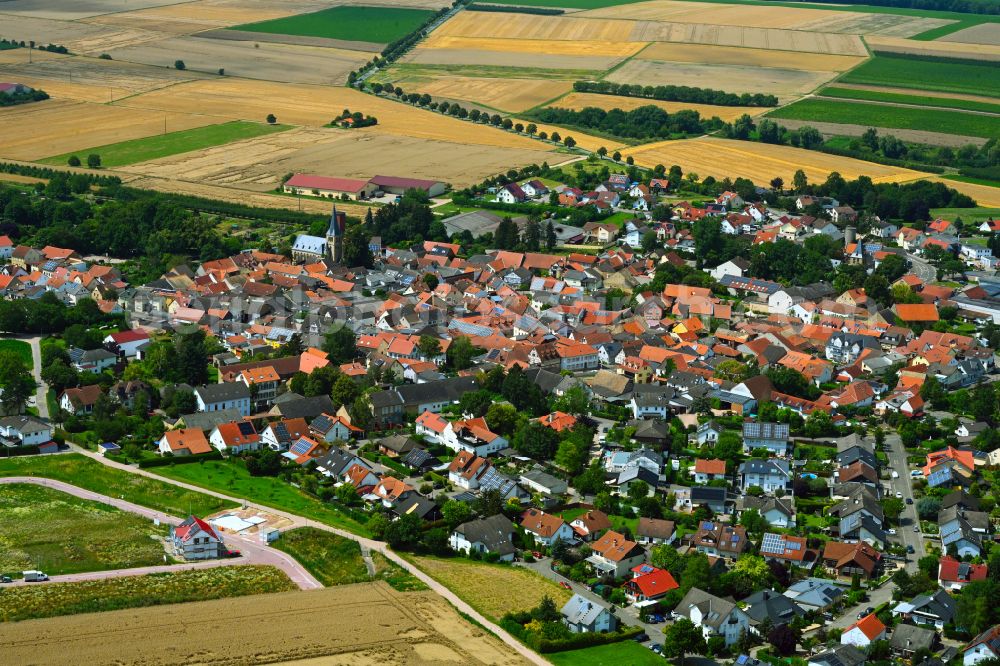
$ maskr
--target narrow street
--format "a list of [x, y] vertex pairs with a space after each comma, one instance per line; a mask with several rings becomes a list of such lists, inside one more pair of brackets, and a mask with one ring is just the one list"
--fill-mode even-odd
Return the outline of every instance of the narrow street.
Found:
[[[922, 533], [914, 531], [914, 526], [919, 526], [919, 520], [916, 511], [916, 504], [914, 499], [910, 469], [907, 463], [907, 454], [899, 436], [896, 432], [887, 432], [885, 442], [892, 450], [886, 451], [889, 461], [889, 469], [898, 473], [898, 478], [890, 479], [888, 485], [893, 495], [900, 492], [905, 505], [901, 514], [896, 535], [889, 538], [891, 542], [900, 543], [904, 546], [911, 546], [915, 552], [907, 555], [906, 570], [911, 574], [917, 571], [917, 560], [925, 554]], [[914, 502], [908, 505], [907, 501]]]
[[30, 343], [33, 362], [32, 365], [32, 373], [37, 385], [35, 396], [35, 401], [39, 416], [45, 419], [50, 419], [47, 397], [48, 386], [42, 381], [40, 373], [42, 363], [41, 359], [40, 344], [41, 336], [36, 336], [29, 338], [20, 338], [25, 342]]

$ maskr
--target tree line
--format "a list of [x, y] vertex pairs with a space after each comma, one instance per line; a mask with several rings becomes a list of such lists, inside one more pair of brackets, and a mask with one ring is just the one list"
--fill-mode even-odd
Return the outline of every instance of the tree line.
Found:
[[0, 92], [0, 107], [6, 107], [49, 99], [49, 95], [41, 89], [33, 89], [28, 91], [11, 93], [5, 92]]
[[[428, 27], [447, 13], [452, 8], [446, 6], [438, 10], [420, 26], [410, 33], [384, 47], [380, 54], [357, 69], [348, 73], [348, 85], [353, 85], [361, 75], [373, 68], [387, 66], [404, 54], [425, 36], [425, 32]], [[454, 5], [461, 4], [467, 0], [455, 0]]]
[[[10, 173], [12, 174], [47, 179], [62, 175], [66, 172], [46, 167], [5, 162], [0, 162], [0, 172]], [[106, 175], [94, 174], [75, 174], [73, 175], [84, 179], [90, 185], [112, 186], [118, 185], [122, 182], [119, 177]]]
[[1000, 14], [1000, 3], [996, 0], [848, 0], [844, 1], [840, 0], [789, 0], [793, 1], [802, 1], [849, 5], [856, 4], [872, 5], [884, 7], [918, 9], [938, 11], [947, 11], [959, 13], [990, 14]]
[[617, 108], [608, 111], [595, 107], [586, 107], [579, 111], [562, 108], [544, 108], [534, 112], [533, 117], [545, 123], [574, 126], [626, 138], [643, 139], [659, 139], [685, 135], [701, 134], [719, 129], [724, 123], [716, 117], [709, 119], [702, 119], [698, 111], [690, 110], [682, 110], [671, 114], [654, 105], [645, 105], [628, 111]]
[[489, 12], [512, 13], [528, 14], [552, 16], [565, 14], [565, 10], [561, 9], [545, 7], [534, 7], [503, 5], [491, 5], [474, 3], [469, 5], [465, 8], [470, 11]]
[[666, 85], [654, 86], [644, 86], [637, 84], [615, 83], [607, 81], [576, 81], [574, 85], [574, 91], [631, 97], [638, 97], [664, 101], [675, 101], [729, 106], [770, 107], [779, 105], [778, 98], [774, 95], [759, 93], [734, 93], [698, 87]]

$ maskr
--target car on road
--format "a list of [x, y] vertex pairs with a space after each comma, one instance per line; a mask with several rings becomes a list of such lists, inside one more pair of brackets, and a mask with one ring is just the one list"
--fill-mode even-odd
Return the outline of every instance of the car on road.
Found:
[[903, 496], [902, 492], [898, 491], [896, 491], [895, 495], [897, 499], [902, 499], [903, 497]]
[[913, 546], [911, 545], [907, 545], [906, 550], [907, 554], [914, 554], [915, 550]]
[[568, 590], [571, 590], [572, 588], [570, 584], [564, 581], [560, 581], [559, 584], [562, 587]]
[[237, 550], [226, 550], [224, 553], [224, 557], [229, 558], [237, 558], [242, 556], [241, 551]]
[[649, 647], [653, 652], [657, 654], [661, 654], [662, 650], [662, 645], [658, 643], [654, 643], [649, 646]]
[[920, 532], [920, 528], [919, 525], [914, 525], [913, 530], [915, 532]]
[[910, 497], [906, 498], [905, 502], [907, 505], [911, 505], [914, 503], [913, 498], [908, 498]]
[[660, 623], [665, 622], [665, 616], [661, 614], [653, 614], [649, 616], [648, 623]]
[[869, 615], [874, 612], [874, 607], [869, 607], [864, 610], [858, 613], [857, 618], [859, 620]]
[[0, 583], [9, 583], [13, 582], [11, 577], [7, 575], [2, 575], [4, 576], [0, 576]]
[[891, 478], [894, 479], [895, 479], [899, 478], [899, 474], [897, 471], [893, 470], [891, 474]]
[[890, 535], [895, 535], [897, 534], [897, 530], [894, 528], [890, 528], [887, 533]]
[[649, 636], [645, 632], [641, 632], [633, 637], [633, 641], [634, 640], [641, 643], [649, 640]]

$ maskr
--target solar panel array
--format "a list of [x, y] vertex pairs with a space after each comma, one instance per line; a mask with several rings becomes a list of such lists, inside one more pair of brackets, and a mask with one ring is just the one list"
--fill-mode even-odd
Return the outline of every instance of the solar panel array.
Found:
[[303, 455], [307, 454], [310, 449], [312, 445], [308, 440], [304, 439], [299, 439], [290, 449], [289, 451], [294, 454], [299, 455]]

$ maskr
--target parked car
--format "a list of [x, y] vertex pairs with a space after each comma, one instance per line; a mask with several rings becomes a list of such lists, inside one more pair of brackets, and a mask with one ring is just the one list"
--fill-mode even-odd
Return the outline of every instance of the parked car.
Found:
[[911, 505], [914, 503], [913, 498], [906, 498], [905, 502], [907, 505]]
[[857, 618], [859, 620], [869, 615], [874, 611], [874, 607], [869, 607], [864, 610], [858, 613]]
[[903, 497], [903, 496], [902, 492], [898, 491], [896, 491], [895, 495], [897, 499], [902, 499]]
[[649, 636], [645, 632], [641, 632], [633, 637], [633, 640], [640, 643], [649, 640]]
[[913, 530], [915, 532], [920, 532], [920, 528], [919, 525], [914, 525]]
[[0, 583], [9, 583], [13, 582], [11, 577], [7, 575], [2, 575], [4, 576], [0, 576]]
[[649, 646], [652, 651], [657, 654], [661, 654], [662, 650], [662, 645], [657, 643], [654, 643]]
[[541, 559], [543, 556], [541, 552], [537, 551], [532, 551], [532, 554], [535, 559]]
[[918, 477], [923, 476], [923, 472], [920, 470], [912, 470], [910, 474], [911, 477]]
[[912, 545], [907, 545], [906, 550], [907, 553], [909, 554], [913, 554], [916, 552], [915, 551]]
[[232, 558], [236, 558], [241, 557], [241, 551], [237, 550], [226, 550], [223, 557]]
[[653, 614], [649, 616], [649, 623], [660, 623], [665, 622], [665, 616], [661, 614]]
[[568, 590], [572, 589], [570, 584], [564, 581], [560, 581], [559, 584], [562, 587]]
[[888, 530], [888, 534], [891, 535], [895, 535], [897, 534], [897, 530], [895, 528], [891, 528]]

